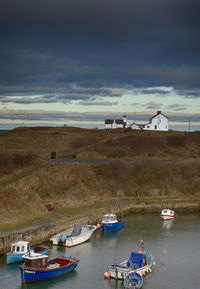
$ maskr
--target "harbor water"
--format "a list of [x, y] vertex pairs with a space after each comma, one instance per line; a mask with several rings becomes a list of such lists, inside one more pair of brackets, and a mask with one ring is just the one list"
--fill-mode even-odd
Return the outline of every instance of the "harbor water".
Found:
[[64, 289], [109, 289], [113, 288], [118, 289], [123, 289], [123, 281], [111, 279], [104, 279], [104, 274], [108, 269], [110, 264], [118, 263], [128, 258], [132, 250], [140, 249], [140, 240], [143, 239], [145, 248], [154, 256], [156, 264], [152, 272], [144, 276], [143, 289], [200, 289], [200, 214], [195, 214], [177, 214], [174, 220], [164, 221], [160, 219], [159, 214], [133, 214], [125, 217], [125, 227], [119, 231], [103, 233], [99, 230], [95, 231], [90, 240], [80, 245], [70, 248], [59, 247], [53, 246], [49, 243], [45, 244], [50, 246], [50, 258], [61, 256], [73, 256], [79, 259], [80, 261], [76, 270], [60, 278], [23, 285], [21, 284], [18, 264], [8, 265], [5, 264], [5, 258], [1, 255], [0, 262], [0, 289]]

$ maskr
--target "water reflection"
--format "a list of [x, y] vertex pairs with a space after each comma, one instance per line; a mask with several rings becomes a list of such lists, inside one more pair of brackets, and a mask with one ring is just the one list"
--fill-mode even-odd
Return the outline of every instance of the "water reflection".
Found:
[[110, 239], [118, 237], [124, 230], [124, 228], [121, 229], [116, 231], [106, 232], [104, 232], [101, 230], [96, 231], [96, 239]]
[[170, 219], [172, 220], [161, 220], [161, 223], [164, 229], [168, 230], [171, 229], [174, 223], [174, 219]]
[[104, 279], [104, 288], [111, 288], [120, 289], [124, 288], [124, 281], [122, 280], [108, 279]]

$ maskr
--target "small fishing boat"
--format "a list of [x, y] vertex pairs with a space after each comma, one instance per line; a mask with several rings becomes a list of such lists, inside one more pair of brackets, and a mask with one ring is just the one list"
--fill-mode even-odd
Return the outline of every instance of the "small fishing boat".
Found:
[[133, 272], [129, 274], [125, 277], [124, 282], [124, 289], [137, 289], [141, 288], [143, 283], [143, 279], [141, 275], [135, 272]]
[[173, 210], [167, 209], [163, 209], [160, 215], [161, 219], [165, 220], [169, 220], [174, 218], [175, 216], [175, 212]]
[[68, 273], [75, 269], [79, 260], [76, 259], [72, 257], [59, 257], [48, 261], [48, 256], [31, 251], [29, 252], [23, 256], [24, 263], [20, 266], [19, 265], [21, 276], [21, 282], [24, 283], [28, 283], [37, 281], [50, 279], [59, 277]]
[[137, 273], [141, 275], [142, 276], [149, 272], [153, 271], [152, 270], [153, 265], [155, 265], [154, 257], [147, 251], [146, 251], [140, 250], [142, 251], [135, 251], [131, 252], [129, 259], [122, 262], [118, 264], [112, 264], [109, 269], [107, 273], [108, 273], [109, 277], [117, 279], [125, 279], [125, 277], [131, 273]]
[[62, 232], [51, 237], [50, 239], [53, 243], [53, 245], [56, 245], [70, 247], [80, 244], [87, 241], [92, 235], [93, 233], [97, 228], [97, 226], [93, 225], [85, 225], [75, 224], [74, 227], [68, 230]]
[[98, 224], [97, 227], [102, 229], [104, 232], [113, 231], [121, 229], [124, 225], [125, 224], [124, 220], [118, 219], [117, 220], [117, 216], [114, 214], [105, 214], [101, 223]]
[[11, 252], [7, 253], [6, 254], [6, 260], [7, 264], [18, 263], [23, 262], [23, 255], [27, 253], [29, 250], [37, 252], [37, 253], [46, 254], [49, 252], [49, 248], [46, 246], [37, 246], [33, 248], [30, 248], [29, 243], [30, 242], [23, 241], [19, 241], [15, 243], [12, 243], [11, 248]]

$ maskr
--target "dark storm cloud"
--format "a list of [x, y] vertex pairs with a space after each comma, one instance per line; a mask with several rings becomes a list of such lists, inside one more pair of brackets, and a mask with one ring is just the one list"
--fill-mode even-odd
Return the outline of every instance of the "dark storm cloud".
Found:
[[[66, 1], [62, 0], [55, 1], [51, 0], [22, 0], [18, 1], [10, 0], [1, 3], [0, 16], [0, 35], [1, 39], [0, 52], [0, 84], [4, 89], [0, 88], [0, 95], [5, 97], [21, 95], [27, 97], [36, 93], [43, 96], [52, 95], [52, 99], [71, 99], [90, 100], [92, 96], [113, 96], [109, 91], [95, 91], [103, 87], [117, 89], [130, 87], [143, 87], [145, 93], [151, 93], [144, 89], [148, 87], [170, 86], [182, 91], [184, 97], [184, 92], [192, 89], [194, 93], [185, 97], [199, 97], [196, 91], [200, 88], [200, 19], [199, 15], [200, 5], [199, 0], [170, 0], [166, 1], [154, 0], [101, 0], [70, 0]], [[79, 87], [79, 92], [72, 91], [72, 85]], [[167, 94], [167, 92], [161, 90], [154, 93]], [[91, 88], [89, 92], [83, 90], [87, 90]]]

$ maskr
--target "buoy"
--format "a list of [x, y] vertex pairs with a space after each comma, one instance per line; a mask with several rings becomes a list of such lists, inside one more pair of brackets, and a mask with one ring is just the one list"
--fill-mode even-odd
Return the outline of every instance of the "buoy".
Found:
[[107, 279], [111, 278], [110, 277], [110, 273], [109, 272], [105, 272], [104, 274], [104, 278]]
[[101, 224], [98, 223], [97, 226], [98, 229], [101, 228]]

